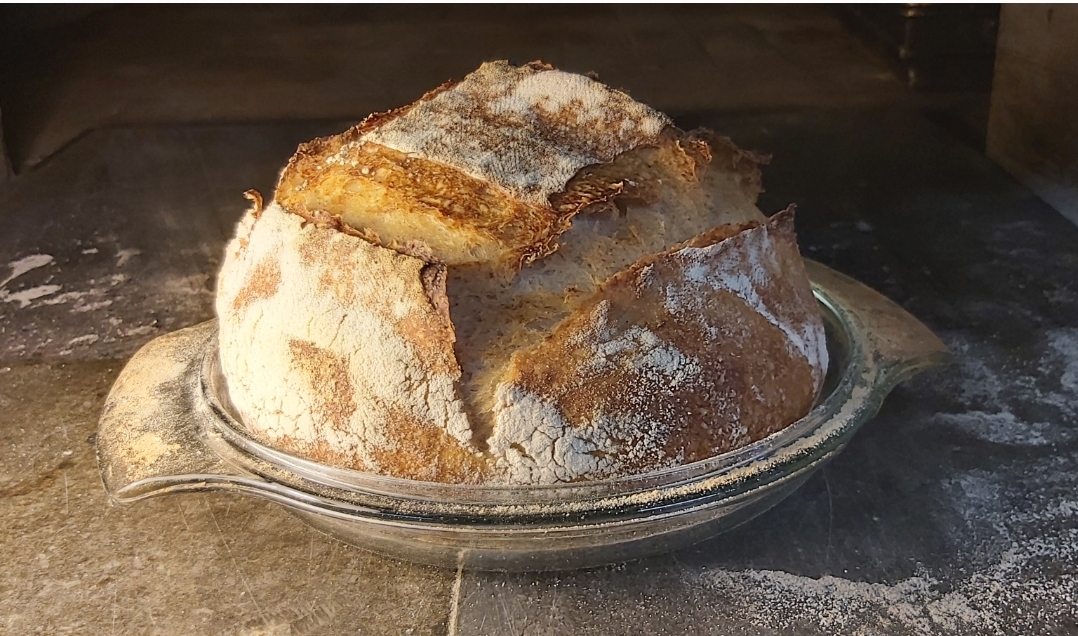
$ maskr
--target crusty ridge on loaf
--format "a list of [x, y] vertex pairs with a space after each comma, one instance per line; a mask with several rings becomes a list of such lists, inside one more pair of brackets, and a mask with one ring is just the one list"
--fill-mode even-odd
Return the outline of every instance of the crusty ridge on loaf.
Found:
[[[593, 80], [536, 63], [519, 67], [494, 61], [457, 83], [447, 83], [410, 106], [372, 117], [343, 134], [303, 144], [282, 173], [273, 204], [249, 215], [225, 257], [218, 298], [222, 361], [235, 400], [254, 431], [315, 459], [368, 471], [432, 481], [542, 483], [613, 477], [700, 459], [764, 437], [806, 413], [820, 387], [826, 363], [821, 324], [796, 247], [791, 210], [766, 220], [756, 207], [762, 159], [707, 131], [680, 132], [665, 116]], [[332, 410], [333, 396], [356, 407]]]
[[567, 221], [587, 200], [553, 209], [548, 201], [583, 167], [610, 161], [625, 151], [655, 142], [670, 122], [665, 116], [596, 81], [538, 64], [514, 67], [505, 62], [487, 63], [459, 83], [447, 83], [404, 109], [373, 116], [343, 134], [303, 145], [282, 173], [276, 199], [288, 210], [303, 215], [315, 210], [325, 210], [366, 231], [386, 246], [420, 236], [449, 265], [500, 260], [513, 265], [526, 263], [555, 249], [554, 239], [568, 227]]
[[[512, 353], [541, 341], [555, 324], [570, 315], [580, 303], [594, 295], [602, 282], [645, 257], [697, 236], [718, 225], [764, 219], [753, 204], [757, 194], [756, 165], [745, 161], [726, 140], [708, 138], [716, 152], [708, 145], [692, 156], [683, 147], [685, 134], [666, 134], [656, 146], [641, 147], [620, 155], [614, 162], [583, 169], [553, 202], [585, 192], [595, 199], [572, 218], [571, 228], [559, 237], [559, 249], [525, 268], [509, 281], [483, 273], [483, 267], [450, 267], [448, 291], [458, 338], [457, 355], [460, 362], [470, 412], [479, 416], [477, 426], [482, 439], [489, 433], [489, 415], [494, 407], [494, 390]], [[721, 168], [737, 162], [745, 172]]]

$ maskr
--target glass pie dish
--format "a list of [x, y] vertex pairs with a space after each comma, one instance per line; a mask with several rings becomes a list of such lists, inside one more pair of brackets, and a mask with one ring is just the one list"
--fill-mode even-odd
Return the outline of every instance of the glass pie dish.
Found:
[[350, 544], [396, 558], [445, 567], [496, 570], [542, 570], [573, 569], [631, 560], [684, 547], [721, 533], [760, 514], [794, 491], [816, 470], [842, 450], [859, 427], [874, 415], [893, 386], [949, 358], [946, 348], [924, 325], [879, 293], [815, 262], [805, 261], [826, 326], [830, 368], [820, 400], [806, 416], [779, 432], [735, 451], [690, 464], [642, 475], [594, 482], [537, 486], [483, 486], [431, 483], [381, 476], [323, 465], [265, 446], [249, 434], [230, 405], [218, 364], [215, 320], [154, 339], [134, 356], [115, 382], [100, 420], [97, 459], [105, 487], [113, 501], [125, 503], [166, 494], [219, 490], [258, 496], [281, 504], [309, 525]]

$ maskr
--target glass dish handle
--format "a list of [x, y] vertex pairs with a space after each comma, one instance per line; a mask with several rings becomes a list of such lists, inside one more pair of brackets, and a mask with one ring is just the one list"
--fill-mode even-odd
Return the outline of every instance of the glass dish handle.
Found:
[[99, 423], [97, 446], [98, 465], [103, 482], [113, 501], [127, 502], [167, 493], [218, 490], [257, 491], [274, 486], [264, 480], [245, 474], [221, 460], [207, 445], [200, 418], [205, 417], [203, 400], [199, 399], [199, 372], [207, 346], [217, 333], [217, 322], [213, 320], [156, 338], [137, 352], [120, 373], [107, 398]]
[[820, 299], [841, 307], [856, 340], [865, 342], [865, 353], [873, 358], [882, 375], [878, 384], [885, 393], [898, 384], [928, 368], [948, 363], [951, 358], [947, 347], [931, 330], [900, 306], [878, 292], [851, 278], [812, 260], [805, 259], [806, 270]]

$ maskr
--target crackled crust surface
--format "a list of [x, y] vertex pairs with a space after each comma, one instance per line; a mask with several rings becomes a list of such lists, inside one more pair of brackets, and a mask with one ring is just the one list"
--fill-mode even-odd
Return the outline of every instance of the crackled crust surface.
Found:
[[262, 211], [260, 200], [240, 224], [220, 274], [217, 305], [221, 323], [221, 357], [233, 401], [254, 433], [278, 447], [330, 464], [399, 477], [446, 482], [536, 484], [616, 477], [706, 458], [766, 436], [805, 415], [819, 390], [827, 363], [822, 324], [795, 244], [792, 209], [766, 219], [754, 205], [761, 188], [759, 165], [767, 161], [706, 130], [681, 132], [664, 116], [590, 79], [535, 64], [517, 68], [501, 62], [486, 64], [460, 82], [445, 84], [408, 107], [373, 116], [347, 132], [302, 145], [283, 172], [272, 203]]
[[662, 114], [620, 92], [584, 76], [556, 70], [538, 63], [514, 67], [503, 61], [486, 63], [456, 85], [420, 100], [398, 116], [379, 123], [363, 135], [364, 140], [455, 167], [476, 178], [505, 188], [517, 199], [544, 206], [584, 166], [608, 162], [627, 150], [654, 142], [671, 121]]

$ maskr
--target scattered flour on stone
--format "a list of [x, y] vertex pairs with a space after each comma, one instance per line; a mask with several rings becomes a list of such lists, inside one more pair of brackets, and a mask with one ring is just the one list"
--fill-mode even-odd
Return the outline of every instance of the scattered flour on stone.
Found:
[[53, 256], [46, 254], [33, 254], [8, 263], [10, 271], [9, 275], [0, 282], [0, 287], [6, 286], [10, 282], [22, 275], [34, 269], [46, 266], [54, 261]]
[[17, 303], [20, 310], [31, 305], [33, 301], [55, 294], [62, 289], [60, 285], [52, 284], [40, 285], [14, 292], [6, 288], [8, 284], [28, 272], [48, 265], [54, 262], [54, 257], [47, 254], [32, 254], [6, 264], [10, 270], [9, 275], [0, 282], [0, 302]]
[[811, 578], [774, 570], [722, 571], [691, 575], [702, 578], [688, 583], [726, 591], [740, 599], [737, 617], [764, 629], [782, 630], [811, 625], [833, 633], [934, 635], [939, 634], [1034, 634], [1078, 619], [1078, 503], [1073, 488], [1066, 494], [1057, 493], [1032, 502], [1027, 510], [1007, 510], [999, 497], [1012, 477], [974, 473], [959, 477], [955, 484], [963, 493], [955, 501], [974, 525], [991, 528], [994, 534], [986, 538], [993, 560], [986, 565], [969, 567], [973, 573], [956, 581], [944, 581], [921, 569], [912, 576], [890, 584], [853, 581], [833, 576]]
[[9, 292], [5, 289], [0, 289], [0, 300], [7, 302], [13, 302], [18, 303], [19, 308], [22, 309], [29, 307], [34, 301], [54, 294], [60, 290], [62, 286], [50, 284], [34, 287], [16, 292]]
[[117, 250], [116, 257], [116, 267], [122, 267], [127, 264], [130, 259], [135, 256], [141, 254], [141, 250], [137, 249], [130, 248], [126, 249]]
[[[811, 626], [835, 633], [868, 634], [1042, 634], [1078, 622], [1078, 456], [1060, 445], [1059, 452], [1036, 460], [1032, 465], [1002, 465], [992, 471], [969, 469], [938, 485], [942, 500], [948, 501], [961, 525], [952, 531], [977, 539], [969, 543], [970, 554], [955, 554], [955, 563], [963, 568], [945, 579], [920, 567], [911, 577], [891, 583], [858, 582], [830, 575], [818, 579], [770, 570], [692, 572], [687, 585], [706, 587], [740, 599], [735, 617], [768, 630], [780, 631]], [[1033, 372], [1011, 367], [1006, 357], [987, 345], [953, 335], [947, 339], [958, 360], [949, 380], [936, 378], [929, 389], [976, 410], [938, 414], [929, 425], [953, 426], [986, 442], [1023, 446], [1046, 446], [1074, 440], [1078, 407], [1078, 328], [1047, 331], [1040, 363]], [[1018, 414], [1022, 404], [1038, 404], [1047, 421], [1029, 422]]]
[[1036, 366], [1024, 366], [1005, 361], [1005, 354], [986, 344], [972, 342], [960, 336], [949, 336], [948, 345], [956, 355], [957, 363], [933, 388], [943, 398], [955, 402], [956, 412], [936, 414], [932, 419], [936, 423], [953, 427], [988, 442], [1022, 446], [1045, 446], [1070, 442], [1078, 437], [1078, 329], [1057, 329], [1046, 332], [1041, 349], [1041, 356]]

